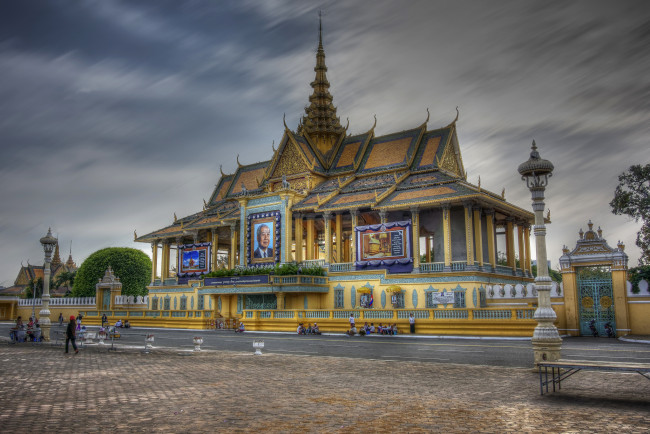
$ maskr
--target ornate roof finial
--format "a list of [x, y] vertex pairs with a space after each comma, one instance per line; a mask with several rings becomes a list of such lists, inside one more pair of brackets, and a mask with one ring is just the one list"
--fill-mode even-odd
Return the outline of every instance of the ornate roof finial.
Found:
[[428, 122], [430, 118], [430, 113], [428, 107], [426, 109], [427, 113], [427, 117], [423, 124], [424, 125], [426, 125]]
[[376, 114], [372, 115], [374, 116], [374, 123], [371, 129], [372, 130], [374, 130], [376, 126], [377, 122], [377, 119]]
[[456, 108], [457, 114], [454, 120], [449, 124], [444, 128], [450, 127], [456, 123], [459, 118], [459, 112], [458, 105]]
[[178, 222], [177, 221], [177, 216], [175, 212], [174, 213], [174, 223]]
[[286, 113], [283, 113], [283, 122], [286, 130], [290, 130], [286, 123]]
[[242, 165], [239, 161], [239, 154], [237, 154], [236, 160], [239, 168], [243, 167], [242, 166]]
[[505, 200], [505, 186], [502, 190], [501, 196], [503, 200], [504, 198]]
[[205, 199], [203, 198], [204, 210], [207, 208], [207, 203]]
[[478, 189], [480, 193], [481, 190], [481, 179], [479, 174], [478, 181]]
[[[137, 238], [137, 233], [135, 229], [134, 232], [134, 242]], [[70, 257], [71, 259], [71, 254]]]
[[336, 108], [333, 104], [333, 98], [329, 91], [330, 84], [326, 76], [327, 68], [325, 64], [325, 55], [323, 47], [322, 34], [322, 12], [319, 10], [319, 41], [316, 55], [315, 78], [309, 85], [313, 88], [313, 92], [309, 99], [309, 104], [305, 109], [305, 114], [302, 119], [303, 131], [311, 137], [317, 144], [318, 149], [325, 155], [338, 141], [338, 140], [345, 131], [341, 125], [339, 119], [336, 114]]
[[226, 176], [226, 173], [225, 175], [222, 169], [222, 165], [220, 163], [220, 172], [222, 177]]
[[276, 151], [276, 150], [274, 146], [274, 139], [272, 143], [272, 148], [274, 154]]

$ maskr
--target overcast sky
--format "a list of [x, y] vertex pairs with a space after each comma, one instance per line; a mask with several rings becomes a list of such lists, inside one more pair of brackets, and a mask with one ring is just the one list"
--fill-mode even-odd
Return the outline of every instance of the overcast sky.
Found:
[[96, 249], [112, 246], [137, 247], [150, 254], [150, 246], [133, 242], [133, 230], [142, 235], [172, 223], [174, 212], [180, 217], [201, 210], [219, 178], [219, 165], [227, 174], [235, 171], [237, 153], [243, 165], [272, 158], [271, 142], [279, 143], [283, 132], [283, 113], [294, 130], [312, 91], [319, 9], [323, 10], [324, 41], [331, 91], [343, 124], [349, 117], [351, 134], [368, 131], [377, 115], [376, 135], [417, 127], [426, 119], [426, 108], [431, 111], [430, 130], [449, 124], [459, 106], [458, 136], [469, 181], [499, 194], [505, 186], [507, 200], [530, 210], [530, 195], [515, 169], [528, 158], [533, 138], [542, 156], [556, 165], [545, 200], [553, 222], [548, 228], [547, 245], [553, 268], [557, 266], [563, 243], [574, 247], [578, 232], [591, 218], [612, 247], [624, 240], [632, 267], [640, 256], [634, 240], [640, 224], [609, 212], [618, 174], [633, 164], [650, 163], [650, 2], [644, 1], [448, 1], [396, 2], [378, 1], [315, 2], [295, 1], [5, 1], [0, 4], [0, 285], [11, 286], [22, 263], [43, 264], [43, 252], [39, 240], [50, 226], [60, 241], [64, 261], [72, 241], [72, 256], [78, 264]]

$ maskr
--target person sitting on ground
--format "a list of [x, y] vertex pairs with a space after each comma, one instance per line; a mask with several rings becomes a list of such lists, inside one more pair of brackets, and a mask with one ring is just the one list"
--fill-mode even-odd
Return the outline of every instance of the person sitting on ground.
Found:
[[131, 327], [129, 322], [127, 319], [124, 324], [124, 328], [129, 328]]
[[311, 334], [313, 333], [313, 329], [311, 323], [308, 323], [308, 325], [306, 331], [307, 334]]
[[301, 323], [300, 323], [297, 328], [297, 334], [299, 335], [304, 334], [303, 324]]
[[371, 323], [370, 327], [369, 328], [369, 333], [375, 333], [376, 331], [376, 327], [375, 329], [374, 323]]
[[398, 333], [397, 325], [395, 322], [393, 325], [393, 335], [397, 335]]
[[115, 324], [115, 327], [118, 328], [122, 328], [123, 326], [122, 320], [120, 319], [119, 318]]
[[363, 329], [365, 334], [368, 334], [369, 332], [369, 327], [368, 322], [365, 322]]
[[16, 320], [16, 328], [19, 329], [24, 329], [24, 326], [21, 315], [20, 317], [19, 315]]
[[240, 322], [239, 328], [234, 331], [237, 332], [243, 333], [245, 331], [245, 327], [243, 323], [244, 322]]
[[315, 323], [312, 329], [312, 333], [318, 335], [320, 335], [321, 334], [319, 330], [319, 328], [317, 324], [318, 323]]
[[377, 333], [380, 334], [384, 334], [384, 328], [382, 324], [383, 323], [379, 323], [378, 327], [377, 328]]

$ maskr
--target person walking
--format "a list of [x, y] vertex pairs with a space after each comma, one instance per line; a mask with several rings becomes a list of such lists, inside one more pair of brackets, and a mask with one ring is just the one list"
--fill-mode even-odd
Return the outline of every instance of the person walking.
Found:
[[63, 324], [64, 319], [62, 313], [60, 313], [59, 318], [59, 326], [62, 326]]
[[102, 327], [104, 327], [104, 324], [108, 322], [107, 319], [107, 317], [105, 313], [102, 316]]
[[78, 354], [79, 351], [76, 345], [76, 330], [75, 317], [70, 315], [70, 321], [67, 327], [66, 334], [65, 354], [69, 352], [69, 342], [71, 341], [73, 349], [75, 350], [75, 354]]
[[410, 331], [411, 334], [415, 334], [415, 319], [412, 313], [411, 313], [409, 317]]

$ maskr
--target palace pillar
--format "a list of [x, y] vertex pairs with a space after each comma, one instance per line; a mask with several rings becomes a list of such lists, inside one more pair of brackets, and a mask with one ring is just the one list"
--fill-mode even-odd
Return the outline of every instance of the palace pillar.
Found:
[[476, 260], [478, 263], [479, 267], [483, 267], [484, 263], [483, 252], [483, 241], [482, 230], [481, 213], [481, 209], [478, 205], [473, 208], [474, 235], [476, 254]]
[[306, 247], [306, 260], [311, 260], [315, 259], [314, 256], [315, 235], [314, 224], [314, 218], [308, 218], [306, 223], [307, 223]]
[[490, 209], [485, 211], [486, 219], [487, 242], [488, 248], [488, 260], [493, 271], [496, 270], [496, 251], [494, 217], [494, 210]]
[[331, 224], [331, 213], [327, 212], [323, 214], [324, 224], [325, 246], [325, 263], [328, 264], [331, 262], [331, 247], [332, 243]]
[[449, 204], [445, 204], [442, 206], [443, 220], [443, 232], [444, 254], [444, 267], [445, 271], [451, 271], [452, 255], [451, 233], [451, 229], [450, 214], [451, 208]]
[[524, 227], [524, 231], [526, 258], [525, 257], [526, 264], [526, 268], [530, 276], [532, 277], [532, 265], [531, 258], [530, 235], [530, 226], [527, 222]]
[[335, 263], [339, 263], [343, 262], [342, 257], [343, 250], [342, 217], [342, 213], [336, 213], [335, 220], [335, 228], [336, 246]]
[[234, 269], [236, 265], [237, 240], [236, 223], [230, 223], [230, 237], [231, 245], [229, 259], [229, 265], [230, 269]]
[[218, 244], [219, 240], [218, 231], [216, 228], [212, 228], [210, 232], [212, 246], [211, 253], [211, 271], [215, 271], [217, 269], [218, 249]]
[[169, 278], [169, 274], [170, 246], [169, 240], [164, 239], [162, 243], [162, 263], [161, 278], [163, 281], [168, 278]]
[[526, 268], [525, 253], [524, 235], [523, 230], [523, 225], [521, 222], [517, 224], [518, 238], [518, 247], [520, 266], [521, 271], [525, 275]]
[[294, 228], [295, 248], [295, 262], [299, 263], [303, 261], [303, 225], [302, 214], [297, 213], [293, 215], [295, 218], [294, 222], [295, 230]]
[[176, 275], [180, 270], [180, 263], [182, 254], [182, 250], [180, 246], [184, 244], [182, 237], [177, 237], [176, 240], [176, 253], [177, 251], [176, 260], [176, 267], [177, 265]]
[[514, 249], [514, 233], [513, 222], [512, 218], [506, 218], [506, 233], [505, 231], [506, 238], [506, 251], [507, 263], [508, 267], [512, 268], [514, 274], [516, 270], [515, 256]]
[[420, 227], [419, 216], [419, 211], [417, 207], [411, 208], [412, 222], [412, 241], [413, 251], [414, 271], [419, 273], [420, 261], [419, 228]]
[[358, 221], [359, 213], [358, 209], [353, 209], [350, 211], [351, 215], [351, 224], [352, 228], [351, 239], [351, 255], [350, 262], [357, 262], [357, 254], [356, 250], [357, 248], [355, 227], [358, 226]]
[[155, 241], [151, 243], [152, 251], [152, 265], [151, 282], [152, 286], [155, 281], [155, 280], [157, 273], [157, 255], [158, 249], [157, 240], [155, 240]]
[[381, 224], [385, 224], [387, 220], [387, 211], [385, 210], [380, 210], [379, 213], [380, 220]]
[[276, 299], [277, 303], [276, 306], [276, 310], [281, 310], [285, 309], [285, 293], [281, 292], [277, 292], [279, 293], [276, 293]]
[[425, 236], [425, 259], [427, 263], [428, 263], [432, 262], [431, 253], [431, 239], [430, 235], [426, 235], [428, 236]]
[[474, 230], [472, 220], [472, 203], [464, 203], [465, 234], [466, 242], [466, 259], [468, 267], [474, 267], [474, 253], [473, 230]]

